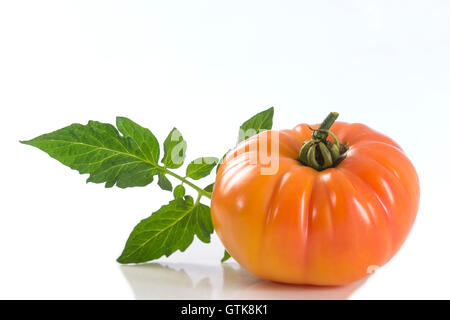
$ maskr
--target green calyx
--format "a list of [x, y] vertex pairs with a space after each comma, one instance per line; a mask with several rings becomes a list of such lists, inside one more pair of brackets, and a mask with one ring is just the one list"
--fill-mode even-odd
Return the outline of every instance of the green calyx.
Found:
[[[298, 158], [301, 164], [311, 167], [318, 171], [324, 170], [328, 168], [335, 167], [344, 159], [348, 147], [346, 143], [342, 144], [334, 133], [329, 130], [339, 115], [337, 112], [331, 112], [321, 124], [318, 129], [313, 129], [312, 139], [304, 142], [300, 151]], [[328, 140], [328, 136], [332, 137], [333, 141]]]

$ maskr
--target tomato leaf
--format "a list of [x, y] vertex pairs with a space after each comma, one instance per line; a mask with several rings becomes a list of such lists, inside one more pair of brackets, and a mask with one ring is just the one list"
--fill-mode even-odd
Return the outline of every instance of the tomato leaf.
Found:
[[181, 185], [176, 186], [173, 192], [174, 198], [180, 198], [184, 197], [185, 193], [185, 189], [183, 185], [179, 184]]
[[226, 156], [232, 149], [229, 149], [220, 159], [216, 168], [216, 175], [219, 169], [221, 164]]
[[222, 263], [226, 261], [231, 258], [231, 255], [225, 250], [224, 249], [224, 254], [222, 259], [221, 260]]
[[241, 142], [258, 133], [266, 130], [270, 130], [272, 128], [273, 122], [274, 108], [272, 107], [259, 113], [255, 115], [243, 123], [240, 127], [238, 141], [238, 143]]
[[213, 191], [214, 183], [212, 183], [210, 184], [203, 189], [208, 192], [212, 192]]
[[212, 170], [216, 165], [217, 164], [219, 159], [214, 157], [205, 157], [201, 158], [198, 158], [192, 161], [187, 167], [186, 172], [186, 176], [196, 180], [200, 179], [209, 175]]
[[120, 132], [127, 138], [131, 138], [136, 144], [139, 149], [145, 157], [149, 162], [157, 164], [159, 160], [160, 153], [160, 149], [159, 144], [156, 138], [150, 130], [142, 127], [136, 123], [129, 119], [124, 117], [116, 117], [116, 125]]
[[172, 185], [169, 179], [163, 173], [159, 172], [158, 175], [158, 183], [157, 183], [160, 187], [162, 189], [168, 191], [172, 191]]
[[167, 137], [164, 142], [164, 156], [162, 162], [166, 167], [171, 168], [178, 168], [183, 165], [186, 154], [187, 143], [183, 138], [179, 130], [174, 127]]
[[89, 173], [88, 182], [105, 183], [105, 187], [111, 187], [115, 185], [122, 188], [147, 185], [153, 181], [153, 176], [157, 174], [160, 168], [157, 164], [159, 156], [159, 144], [155, 137], [149, 130], [142, 127], [127, 118], [117, 117], [117, 126], [120, 132], [112, 125], [95, 121], [89, 121], [87, 125], [74, 124], [47, 134], [42, 135], [28, 141], [21, 141], [22, 143], [37, 147], [65, 165], [76, 170], [81, 174]]
[[194, 203], [192, 197], [188, 196], [182, 198], [177, 198], [169, 202], [169, 204], [163, 206], [149, 217], [143, 220], [135, 227], [130, 236], [121, 255], [117, 260], [121, 264], [145, 262], [156, 259], [164, 255], [167, 256], [178, 250], [183, 251], [192, 243], [195, 234], [202, 242], [209, 243], [213, 228], [209, 207], [198, 202]]

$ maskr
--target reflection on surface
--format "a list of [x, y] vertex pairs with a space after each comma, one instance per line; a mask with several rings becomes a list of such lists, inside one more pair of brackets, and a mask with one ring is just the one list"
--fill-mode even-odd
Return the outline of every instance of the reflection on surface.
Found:
[[328, 299], [347, 299], [366, 281], [364, 279], [345, 286], [326, 287], [314, 286], [303, 286], [284, 284], [267, 281], [262, 281], [248, 287], [239, 292], [239, 296], [233, 297], [236, 299], [258, 299], [262, 300], [267, 299], [280, 299], [285, 300], [294, 299], [298, 300], [317, 299], [321, 300]]
[[[168, 264], [164, 265], [157, 263], [149, 263], [149, 264], [130, 266], [122, 266], [120, 267], [125, 277], [133, 289], [136, 299], [210, 299], [212, 292], [211, 276], [214, 277], [211, 273], [213, 271], [209, 267], [205, 267], [187, 264]], [[193, 272], [196, 268], [198, 272]], [[202, 272], [206, 275], [202, 277]], [[187, 272], [191, 273], [189, 276]]]
[[207, 265], [172, 263], [149, 263], [149, 264], [119, 267], [132, 288], [136, 299], [347, 299], [360, 287], [364, 284], [365, 279], [345, 286], [330, 287], [303, 286], [282, 284], [258, 279], [236, 263], [230, 263], [214, 265]]

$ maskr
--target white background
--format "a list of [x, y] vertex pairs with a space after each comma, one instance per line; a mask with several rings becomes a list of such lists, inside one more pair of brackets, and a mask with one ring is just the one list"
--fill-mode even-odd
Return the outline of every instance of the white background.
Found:
[[[0, 1], [0, 106], [1, 110], [0, 255], [0, 298], [357, 298], [450, 298], [449, 211], [450, 112], [450, 1], [78, 1]], [[390, 262], [365, 281], [339, 288], [321, 288], [281, 285], [256, 279], [233, 262], [223, 266], [218, 262], [224, 249], [215, 235], [210, 246], [196, 241], [188, 251], [140, 267], [121, 267], [115, 262], [133, 226], [169, 199], [170, 195], [153, 185], [144, 188], [104, 189], [102, 185], [85, 184], [86, 177], [60, 164], [42, 152], [18, 142], [76, 122], [85, 123], [91, 119], [112, 123], [116, 115], [124, 115], [151, 129], [161, 142], [173, 126], [177, 126], [188, 142], [188, 161], [200, 156], [219, 156], [235, 143], [240, 122], [271, 105], [275, 106], [274, 129], [290, 128], [301, 122], [317, 123], [330, 111], [339, 111], [343, 121], [364, 123], [392, 137], [401, 145], [416, 167], [421, 181], [421, 204], [415, 225], [403, 248]]]

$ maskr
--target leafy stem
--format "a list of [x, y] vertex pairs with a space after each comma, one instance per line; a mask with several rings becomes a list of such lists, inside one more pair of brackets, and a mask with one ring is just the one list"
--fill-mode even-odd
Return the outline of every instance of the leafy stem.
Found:
[[[106, 188], [116, 186], [120, 188], [143, 187], [151, 184], [157, 175], [158, 180], [157, 184], [162, 190], [173, 191], [174, 199], [163, 205], [149, 216], [138, 223], [132, 231], [118, 260], [119, 263], [140, 263], [157, 259], [164, 255], [168, 256], [178, 250], [183, 251], [189, 247], [195, 236], [204, 243], [209, 243], [214, 230], [211, 217], [210, 207], [200, 202], [203, 196], [211, 199], [214, 183], [202, 188], [192, 181], [201, 179], [210, 175], [214, 167], [218, 166], [219, 159], [214, 157], [200, 157], [188, 163], [184, 177], [171, 170], [179, 168], [184, 164], [187, 144], [177, 127], [172, 129], [163, 144], [164, 155], [161, 160], [161, 150], [159, 142], [150, 130], [125, 117], [116, 117], [116, 125], [91, 120], [85, 125], [77, 123], [27, 141], [20, 142], [38, 148], [63, 164], [83, 174], [90, 174], [86, 182], [104, 183]], [[263, 130], [272, 129], [273, 107], [252, 117], [241, 125], [239, 135], [239, 142]], [[184, 184], [197, 191], [196, 200], [185, 192]], [[174, 189], [168, 175], [181, 182]], [[226, 252], [222, 261], [226, 260], [231, 256]]]

